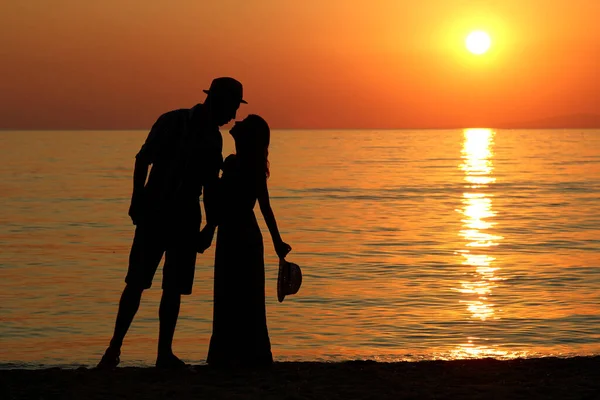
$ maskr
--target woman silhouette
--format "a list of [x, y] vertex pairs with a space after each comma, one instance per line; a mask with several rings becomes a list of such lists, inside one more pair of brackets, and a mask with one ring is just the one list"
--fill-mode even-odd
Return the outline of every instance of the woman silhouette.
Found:
[[236, 123], [230, 131], [235, 141], [236, 154], [229, 155], [225, 160], [220, 184], [221, 200], [221, 211], [216, 246], [214, 281], [213, 330], [207, 360], [208, 365], [268, 365], [273, 362], [266, 320], [264, 255], [263, 238], [253, 210], [257, 199], [262, 213], [271, 235], [277, 256], [282, 260], [292, 248], [282, 241], [270, 203], [267, 182], [269, 175], [268, 150], [270, 139], [270, 129], [265, 120], [257, 115], [250, 115], [242, 121]]

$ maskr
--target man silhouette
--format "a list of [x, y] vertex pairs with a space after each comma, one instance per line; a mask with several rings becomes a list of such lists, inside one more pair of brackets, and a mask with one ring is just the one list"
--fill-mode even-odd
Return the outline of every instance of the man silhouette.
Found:
[[[216, 194], [219, 173], [222, 163], [222, 138], [218, 128], [235, 118], [240, 103], [247, 103], [242, 99], [243, 89], [242, 84], [233, 78], [224, 77], [213, 80], [204, 103], [198, 104], [190, 109], [181, 109], [168, 112], [160, 116], [153, 126], [144, 144], [136, 157], [133, 179], [133, 191], [129, 215], [136, 228], [129, 259], [129, 269], [125, 280], [126, 284], [120, 300], [113, 337], [97, 367], [112, 368], [120, 363], [120, 350], [127, 331], [139, 307], [143, 290], [151, 287], [153, 277], [162, 258], [165, 253], [162, 286], [163, 291], [159, 311], [160, 324], [156, 367], [173, 368], [185, 366], [184, 362], [172, 353], [172, 342], [180, 307], [181, 295], [191, 294], [195, 269], [198, 241], [211, 242], [217, 225]], [[204, 188], [204, 206], [206, 213], [206, 226], [200, 235], [201, 215], [199, 200]], [[149, 176], [147, 171], [152, 164]]]

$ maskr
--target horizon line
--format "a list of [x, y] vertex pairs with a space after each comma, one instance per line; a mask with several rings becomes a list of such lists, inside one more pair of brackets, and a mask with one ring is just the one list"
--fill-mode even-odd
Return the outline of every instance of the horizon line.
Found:
[[[588, 130], [599, 130], [600, 126], [593, 127], [587, 126], [586, 127], [578, 126], [551, 127], [547, 126], [533, 127], [503, 126], [451, 126], [449, 127], [403, 127], [393, 128], [371, 127], [360, 128], [352, 127], [332, 127], [328, 128], [310, 127], [271, 127], [271, 130], [283, 130], [287, 131], [310, 130], [330, 131], [337, 130], [362, 131], [367, 130], [379, 130], [383, 131], [402, 130], [436, 130], [440, 131], [445, 130], [480, 129], [511, 130], [567, 130], [571, 129]], [[0, 132], [14, 131], [15, 132], [24, 132], [41, 131], [52, 132], [63, 131], [67, 132], [76, 131], [143, 131], [149, 131], [152, 127], [144, 128], [87, 128], [84, 127], [80, 128], [0, 128]], [[226, 129], [229, 127], [222, 127], [219, 129]]]

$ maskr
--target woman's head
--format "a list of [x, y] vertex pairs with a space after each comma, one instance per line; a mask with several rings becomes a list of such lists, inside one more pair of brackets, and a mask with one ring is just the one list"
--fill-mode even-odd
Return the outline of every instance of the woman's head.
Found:
[[235, 123], [230, 132], [235, 141], [236, 147], [236, 151], [239, 156], [253, 160], [258, 167], [264, 168], [265, 175], [269, 177], [268, 149], [270, 142], [270, 129], [266, 121], [262, 117], [252, 114], [247, 116], [244, 120]]

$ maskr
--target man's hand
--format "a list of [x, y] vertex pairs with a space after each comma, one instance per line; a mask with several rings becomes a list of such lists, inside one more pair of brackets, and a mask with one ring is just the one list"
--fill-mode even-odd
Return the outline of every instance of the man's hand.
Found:
[[128, 214], [130, 217], [134, 225], [138, 225], [141, 221], [145, 204], [144, 205], [144, 200], [142, 195], [138, 193], [134, 193], [132, 196], [131, 203]]
[[275, 243], [275, 250], [277, 254], [280, 259], [284, 259], [287, 255], [292, 249], [290, 245], [282, 241]]
[[205, 227], [200, 231], [198, 235], [197, 248], [197, 253], [202, 253], [211, 246], [215, 231], [215, 226], [205, 225]]

